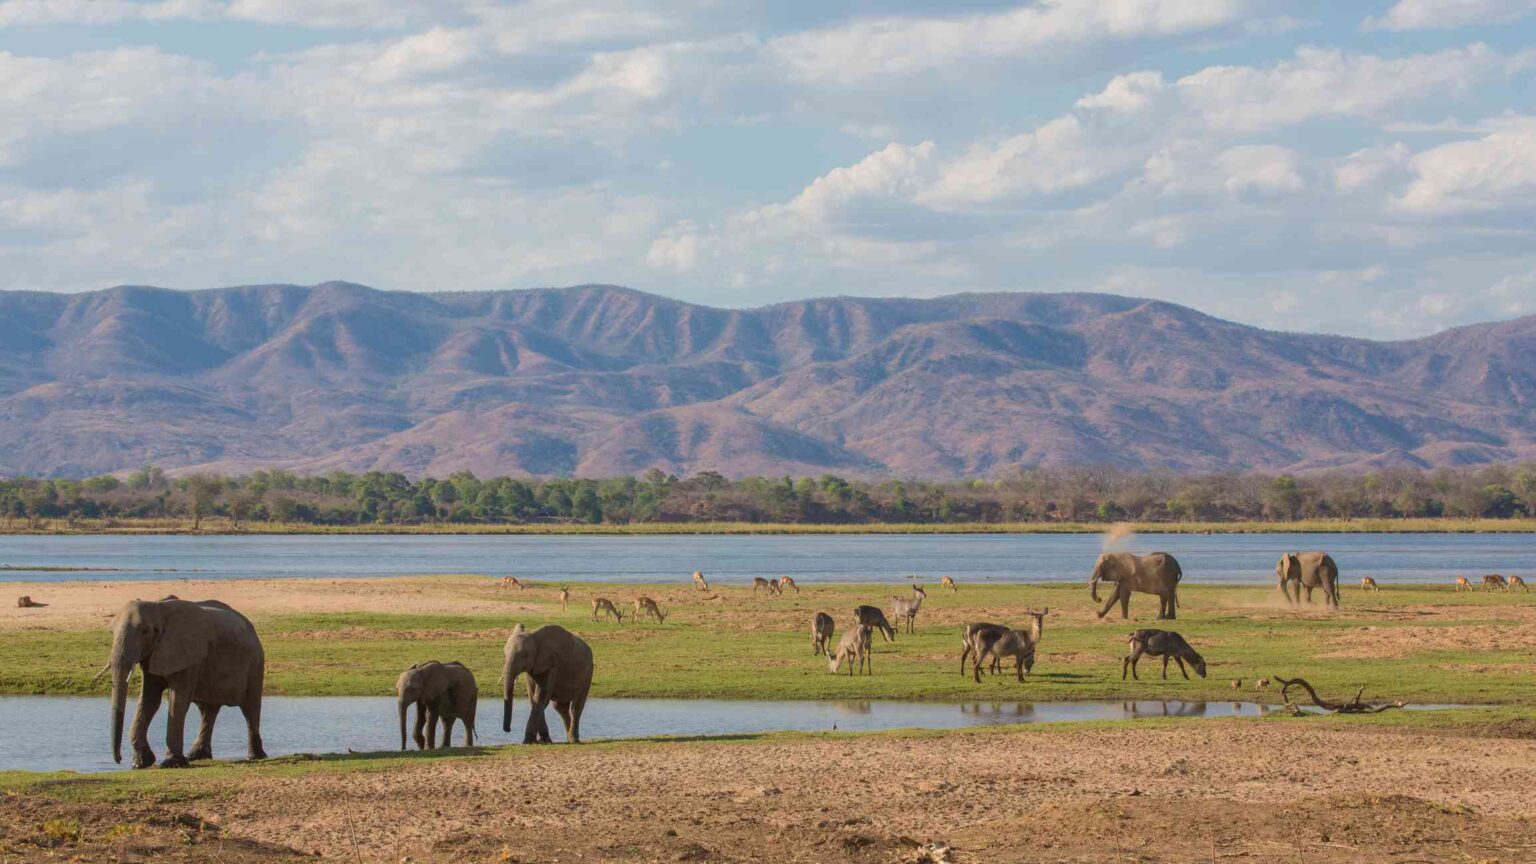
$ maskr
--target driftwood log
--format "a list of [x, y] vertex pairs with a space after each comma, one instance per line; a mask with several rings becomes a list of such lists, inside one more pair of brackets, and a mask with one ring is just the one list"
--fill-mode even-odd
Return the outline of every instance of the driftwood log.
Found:
[[1306, 691], [1315, 706], [1331, 712], [1347, 714], [1373, 714], [1396, 708], [1403, 708], [1407, 702], [1400, 700], [1391, 703], [1375, 704], [1362, 702], [1363, 687], [1359, 689], [1353, 698], [1345, 702], [1335, 702], [1320, 698], [1313, 687], [1304, 678], [1288, 679], [1276, 676], [1274, 680], [1282, 685], [1281, 695], [1285, 705], [1300, 714], [1300, 707], [1290, 700], [1288, 692], [1294, 685]]

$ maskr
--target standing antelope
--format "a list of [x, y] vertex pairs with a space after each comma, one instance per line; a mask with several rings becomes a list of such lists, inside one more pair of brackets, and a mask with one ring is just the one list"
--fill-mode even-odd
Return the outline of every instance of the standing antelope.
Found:
[[782, 594], [782, 590], [787, 587], [793, 589], [796, 594], [800, 593], [798, 586], [793, 578], [786, 575], [778, 577], [778, 593]]
[[1520, 576], [1511, 574], [1507, 578], [1507, 588], [1511, 590], [1516, 587], [1518, 587], [1529, 594], [1529, 589], [1524, 579]]
[[[984, 649], [1010, 631], [1007, 626], [993, 623], [976, 622], [968, 625], [963, 632], [963, 649], [960, 661], [960, 669], [962, 676], [968, 674], [968, 659], [979, 647]], [[1000, 671], [1000, 658], [994, 655], [989, 671], [995, 673]]]
[[708, 591], [709, 587], [705, 578], [701, 571], [697, 570], [692, 573], [692, 581], [695, 586], [701, 590]]
[[941, 577], [941, 587], [947, 587], [957, 592], [957, 587], [955, 581], [952, 577], [946, 575]]
[[1490, 591], [1496, 589], [1500, 589], [1508, 591], [1509, 587], [1503, 576], [1496, 574], [1483, 575], [1481, 587], [1483, 591]]
[[1036, 659], [1036, 653], [1043, 631], [1043, 620], [1050, 610], [1046, 608], [1038, 612], [1025, 610], [1032, 620], [1027, 630], [1005, 630], [990, 642], [985, 642], [985, 633], [974, 633], [971, 648], [973, 655], [972, 673], [977, 684], [981, 682], [980, 674], [989, 657], [999, 664], [1002, 657], [1014, 657], [1016, 664], [1016, 679], [1022, 683], [1024, 673], [1031, 671]]
[[622, 614], [609, 599], [600, 597], [592, 599], [592, 616], [591, 620], [595, 621], [599, 620], [598, 615], [600, 611], [604, 613], [605, 617], [610, 616], [621, 624], [623, 622]]
[[1361, 586], [1362, 590], [1379, 591], [1379, 587], [1375, 579], [1370, 576], [1362, 576], [1361, 581]]
[[638, 621], [643, 614], [649, 614], [659, 623], [664, 623], [666, 615], [659, 608], [655, 600], [645, 595], [634, 597], [632, 619]]
[[753, 577], [753, 591], [754, 596], [760, 588], [766, 590], [771, 595], [779, 592], [778, 583], [776, 580], [771, 580], [761, 577]]
[[878, 607], [867, 605], [862, 605], [855, 608], [854, 613], [854, 619], [857, 626], [878, 629], [887, 641], [894, 641], [896, 631], [891, 626], [882, 611]]
[[829, 649], [830, 641], [834, 633], [835, 625], [832, 616], [824, 612], [816, 612], [813, 618], [811, 632], [813, 648], [813, 656], [830, 654]]
[[564, 613], [567, 609], [568, 601], [570, 592], [568, 587], [562, 587], [559, 591], [559, 600]]
[[845, 632], [839, 643], [835, 654], [828, 661], [829, 671], [835, 674], [846, 659], [850, 676], [855, 675], [855, 661], [860, 671], [872, 676], [872, 636], [869, 626], [858, 626]]
[[915, 583], [912, 587], [915, 596], [911, 598], [892, 596], [892, 604], [893, 618], [897, 619], [898, 623], [905, 622], [906, 632], [912, 633], [916, 617], [926, 596], [926, 591], [920, 586]]
[[1468, 579], [1463, 575], [1459, 575], [1456, 577], [1455, 588], [1456, 592], [1459, 593], [1463, 591], [1471, 591], [1472, 587]]

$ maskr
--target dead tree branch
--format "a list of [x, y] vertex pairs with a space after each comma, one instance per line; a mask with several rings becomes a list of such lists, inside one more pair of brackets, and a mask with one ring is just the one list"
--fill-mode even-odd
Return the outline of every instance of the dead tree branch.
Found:
[[1302, 678], [1287, 679], [1275, 675], [1275, 680], [1282, 685], [1281, 695], [1285, 705], [1298, 712], [1300, 708], [1289, 699], [1288, 691], [1294, 686], [1304, 689], [1315, 706], [1331, 712], [1347, 714], [1373, 714], [1396, 708], [1403, 708], [1407, 702], [1400, 700], [1392, 703], [1374, 704], [1362, 702], [1363, 687], [1359, 689], [1353, 698], [1345, 702], [1328, 701], [1319, 697], [1312, 685]]

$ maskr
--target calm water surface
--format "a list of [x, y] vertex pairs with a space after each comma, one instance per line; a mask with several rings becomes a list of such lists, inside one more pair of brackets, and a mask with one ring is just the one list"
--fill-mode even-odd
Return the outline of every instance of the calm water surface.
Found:
[[[1102, 544], [1097, 535], [942, 535], [690, 536], [630, 536], [283, 536], [215, 537], [167, 536], [0, 537], [0, 566], [90, 568], [103, 572], [0, 571], [0, 581], [88, 581], [187, 578], [330, 578], [425, 574], [504, 574], [555, 582], [656, 582], [681, 580], [699, 568], [713, 581], [745, 582], [760, 574], [788, 574], [809, 582], [855, 582], [887, 579], [897, 574], [952, 575], [961, 581], [1084, 581]], [[1326, 548], [1351, 580], [1366, 573], [1397, 583], [1445, 582], [1458, 574], [1509, 572], [1536, 575], [1536, 536], [1515, 534], [1195, 535], [1143, 534], [1132, 540], [1132, 549], [1175, 553], [1192, 582], [1268, 582], [1279, 551]]]
[[[1274, 708], [1242, 702], [1023, 702], [943, 704], [882, 701], [825, 702], [635, 699], [596, 699], [589, 701], [582, 723], [583, 739], [733, 734], [772, 731], [864, 731], [903, 728], [949, 728], [1017, 723], [1123, 719], [1150, 716], [1219, 717], [1260, 715]], [[0, 770], [45, 770], [104, 771], [124, 768], [130, 759], [127, 740], [133, 705], [125, 722], [124, 766], [113, 763], [110, 751], [110, 702], [104, 697], [0, 696]], [[384, 697], [266, 697], [263, 701], [263, 739], [269, 756], [303, 753], [334, 753], [397, 750], [400, 744], [395, 699]], [[503, 733], [499, 727], [502, 710], [500, 700], [481, 700], [477, 713], [479, 744], [498, 745], [520, 742], [527, 715], [526, 701], [516, 702], [512, 734]], [[222, 709], [215, 730], [214, 751], [218, 759], [244, 759], [247, 733], [238, 708]], [[152, 725], [149, 740], [158, 757], [164, 755], [165, 709], [161, 709]], [[564, 740], [558, 716], [552, 709], [546, 714], [555, 740]], [[197, 733], [196, 711], [190, 712], [185, 733], [188, 747]], [[456, 726], [454, 743], [463, 741]]]

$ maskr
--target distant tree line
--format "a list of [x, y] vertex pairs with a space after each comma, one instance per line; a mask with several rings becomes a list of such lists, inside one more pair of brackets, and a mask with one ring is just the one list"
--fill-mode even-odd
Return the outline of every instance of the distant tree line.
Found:
[[104, 476], [81, 480], [19, 477], [0, 481], [0, 516], [9, 528], [19, 521], [177, 518], [200, 523], [211, 516], [233, 521], [351, 525], [709, 522], [866, 524], [901, 523], [1284, 521], [1301, 519], [1430, 517], [1513, 518], [1536, 514], [1536, 463], [1432, 471], [1386, 470], [1378, 473], [1295, 476], [1246, 473], [1191, 475], [1127, 472], [1097, 468], [1022, 471], [1003, 479], [981, 481], [855, 480], [834, 476], [729, 479], [710, 470], [683, 479], [653, 469], [642, 476], [605, 479], [479, 478], [468, 472], [414, 481], [399, 473], [300, 475], [282, 471], [260, 471], [237, 477], [198, 475], [175, 477], [149, 466], [126, 477]]

